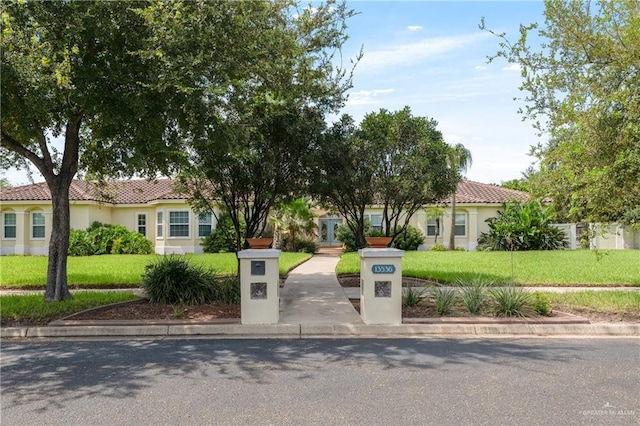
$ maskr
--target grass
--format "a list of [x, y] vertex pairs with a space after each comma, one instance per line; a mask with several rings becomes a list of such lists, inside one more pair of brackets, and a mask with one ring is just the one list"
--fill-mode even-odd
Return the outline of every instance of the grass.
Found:
[[598, 312], [602, 312], [631, 313], [640, 314], [640, 292], [632, 291], [591, 291], [587, 290], [578, 292], [556, 293], [542, 292], [549, 300], [553, 306], [560, 305], [575, 309], [586, 309]]
[[[73, 287], [90, 288], [138, 287], [146, 264], [153, 262], [158, 255], [105, 255], [101, 256], [68, 257], [68, 284]], [[12, 288], [39, 289], [44, 288], [46, 281], [47, 264], [48, 258], [44, 256], [0, 256], [0, 288]], [[217, 274], [224, 275], [237, 274], [237, 259], [234, 253], [187, 255], [194, 263], [215, 270]], [[284, 276], [293, 268], [309, 258], [311, 254], [283, 252], [279, 260], [279, 273]]]
[[[600, 251], [601, 257], [588, 250], [566, 251], [534, 251], [513, 253], [513, 281], [517, 284], [532, 286], [546, 285], [563, 286], [640, 286], [640, 250], [620, 250]], [[479, 277], [484, 281], [502, 285], [512, 283], [512, 252], [469, 252], [455, 251], [451, 252], [421, 251], [411, 252], [407, 251], [402, 262], [403, 276], [416, 277], [443, 283], [455, 283], [459, 281], [471, 281]], [[360, 260], [357, 253], [345, 253], [336, 268], [337, 274], [359, 274]]]
[[96, 307], [109, 304], [133, 300], [139, 298], [130, 291], [126, 292], [77, 292], [73, 294], [73, 299], [56, 303], [46, 303], [42, 294], [22, 295], [10, 295], [0, 296], [0, 318], [3, 325], [8, 321], [14, 321], [25, 322], [31, 324], [45, 324], [53, 320], [70, 315], [77, 312]]

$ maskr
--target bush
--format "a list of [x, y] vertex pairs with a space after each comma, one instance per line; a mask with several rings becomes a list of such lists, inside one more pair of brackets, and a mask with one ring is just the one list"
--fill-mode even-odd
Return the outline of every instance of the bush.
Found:
[[124, 236], [116, 239], [113, 243], [111, 254], [153, 254], [153, 244], [138, 232], [130, 232]]
[[146, 265], [142, 280], [142, 285], [148, 298], [152, 303], [167, 304], [181, 304], [188, 305], [208, 303], [215, 301], [218, 294], [218, 289], [216, 285], [216, 277], [214, 272], [198, 266], [191, 265], [185, 257], [180, 255], [160, 256], [155, 262]]
[[534, 292], [532, 296], [532, 306], [534, 311], [538, 314], [544, 316], [549, 316], [551, 312], [551, 305], [547, 295], [539, 292]]
[[434, 243], [431, 247], [430, 245], [429, 251], [447, 251], [447, 248], [443, 245], [440, 243]]
[[80, 230], [71, 230], [70, 235], [68, 253], [71, 256], [82, 256], [112, 254], [151, 254], [153, 251], [153, 244], [143, 236], [136, 232], [131, 232], [121, 225], [117, 225], [103, 224], [99, 222], [93, 222], [91, 226], [84, 231]]
[[498, 288], [492, 291], [491, 294], [494, 304], [495, 312], [497, 316], [511, 316], [526, 317], [532, 314], [533, 310], [531, 306], [531, 294], [524, 291], [522, 288], [510, 286], [508, 287]]
[[216, 294], [214, 300], [219, 303], [226, 304], [240, 304], [241, 298], [241, 290], [239, 277], [235, 276], [229, 276], [227, 277], [216, 277]]
[[539, 201], [530, 201], [523, 204], [517, 201], [513, 200], [503, 204], [503, 210], [498, 212], [498, 216], [487, 219], [490, 232], [481, 234], [478, 240], [478, 249], [487, 251], [554, 250], [565, 249], [567, 245], [565, 233], [560, 229], [551, 225], [552, 213], [552, 207], [544, 208]]
[[[338, 226], [336, 235], [336, 239], [344, 244], [344, 252], [356, 252], [359, 248], [356, 242], [356, 239], [354, 234], [347, 224], [345, 223]], [[369, 221], [365, 219], [364, 224], [364, 236], [375, 236], [375, 234], [379, 234], [378, 232], [372, 229]]]
[[[204, 238], [201, 244], [205, 253], [237, 252], [236, 241], [236, 237], [237, 235], [231, 217], [226, 213], [219, 216], [215, 230]], [[244, 234], [246, 226], [243, 219], [241, 222], [241, 234]], [[241, 248], [244, 242], [241, 241]]]
[[69, 244], [68, 253], [69, 256], [88, 256], [93, 254], [93, 250], [90, 243], [88, 231], [82, 230], [76, 230], [72, 229], [70, 232]]
[[449, 313], [456, 299], [456, 292], [453, 288], [437, 287], [434, 294], [435, 298], [436, 311], [436, 315], [443, 316]]
[[318, 252], [319, 246], [317, 242], [310, 240], [300, 239], [296, 239], [294, 246], [296, 252], [308, 253], [312, 254]]
[[396, 236], [391, 245], [391, 247], [397, 248], [402, 250], [413, 251], [417, 250], [419, 246], [423, 244], [425, 240], [424, 234], [418, 229], [412, 226], [408, 225], [405, 230]]

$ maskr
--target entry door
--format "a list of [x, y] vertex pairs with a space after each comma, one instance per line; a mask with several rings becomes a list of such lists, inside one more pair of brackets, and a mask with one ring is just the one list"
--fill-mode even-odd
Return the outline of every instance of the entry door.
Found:
[[319, 219], [319, 242], [322, 244], [330, 244], [339, 243], [336, 239], [337, 230], [338, 226], [342, 223], [342, 219]]

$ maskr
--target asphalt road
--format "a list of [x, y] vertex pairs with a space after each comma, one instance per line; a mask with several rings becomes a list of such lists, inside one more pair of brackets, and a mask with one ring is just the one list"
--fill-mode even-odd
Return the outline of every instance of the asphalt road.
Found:
[[387, 425], [426, 424], [449, 425], [503, 425], [640, 424], [640, 339], [593, 339], [410, 339], [196, 340], [114, 340], [58, 342], [1, 342], [1, 425], [59, 425], [262, 424], [348, 424]]

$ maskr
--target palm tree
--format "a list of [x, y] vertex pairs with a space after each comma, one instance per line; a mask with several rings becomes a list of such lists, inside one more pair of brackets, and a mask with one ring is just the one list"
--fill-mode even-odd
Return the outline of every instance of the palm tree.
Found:
[[[461, 176], [468, 170], [472, 163], [472, 159], [471, 152], [461, 144], [457, 144], [454, 146], [450, 147], [447, 153], [447, 160], [448, 166]], [[449, 243], [449, 250], [455, 250], [455, 228], [456, 206], [456, 192], [453, 192], [451, 199], [451, 229]]]

